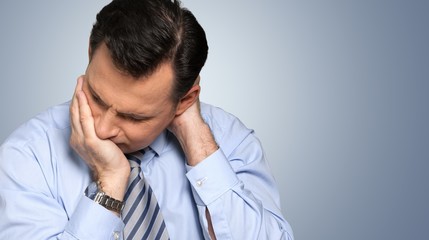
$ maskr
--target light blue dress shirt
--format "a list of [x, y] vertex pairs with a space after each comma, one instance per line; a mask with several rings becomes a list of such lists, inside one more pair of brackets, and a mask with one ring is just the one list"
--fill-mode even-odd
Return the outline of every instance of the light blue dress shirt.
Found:
[[[265, 159], [261, 144], [252, 131], [244, 126], [237, 118], [218, 108], [202, 103], [201, 110], [203, 117], [211, 129], [220, 149], [195, 167], [188, 166], [183, 152], [174, 135], [165, 130], [150, 146], [150, 150], [145, 154], [141, 164], [143, 173], [157, 198], [170, 236], [172, 240], [209, 239], [205, 208], [209, 210], [217, 239], [293, 239], [292, 230], [281, 214], [278, 189]], [[69, 102], [51, 108], [40, 114], [17, 129], [4, 143], [0, 149], [0, 239], [89, 239], [93, 240], [122, 239], [123, 222], [120, 218], [85, 196], [84, 191], [91, 182], [91, 173], [87, 165], [69, 146], [70, 129], [69, 114]]]

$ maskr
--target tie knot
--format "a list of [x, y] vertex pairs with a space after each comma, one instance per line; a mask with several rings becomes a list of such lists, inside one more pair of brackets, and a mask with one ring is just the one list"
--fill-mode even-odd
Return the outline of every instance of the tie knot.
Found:
[[139, 159], [135, 159], [132, 157], [130, 158], [128, 158], [130, 165], [131, 168], [141, 167], [140, 166], [141, 161]]
[[126, 154], [127, 159], [129, 160], [130, 166], [131, 168], [140, 167], [142, 156], [143, 158], [144, 150], [141, 150], [130, 154]]

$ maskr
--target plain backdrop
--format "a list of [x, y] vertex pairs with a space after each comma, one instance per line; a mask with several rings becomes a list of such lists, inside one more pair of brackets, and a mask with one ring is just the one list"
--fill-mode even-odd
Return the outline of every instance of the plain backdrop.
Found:
[[[426, 230], [429, 224], [429, 106], [429, 2], [416, 0], [353, 0], [299, 1], [285, 0], [249, 1], [240, 0], [226, 1], [183, 0], [183, 5], [192, 11], [206, 30], [210, 49], [207, 63], [202, 73], [202, 101], [216, 105], [238, 116], [248, 127], [253, 129], [262, 141], [269, 162], [279, 186], [284, 216], [292, 226], [296, 239], [349, 239], [428, 239]], [[78, 76], [84, 72], [87, 64], [87, 46], [89, 33], [97, 13], [109, 0], [47, 1], [1, 0], [0, 5], [0, 105], [1, 112], [0, 143], [4, 140], [15, 128], [42, 110], [70, 99]]]

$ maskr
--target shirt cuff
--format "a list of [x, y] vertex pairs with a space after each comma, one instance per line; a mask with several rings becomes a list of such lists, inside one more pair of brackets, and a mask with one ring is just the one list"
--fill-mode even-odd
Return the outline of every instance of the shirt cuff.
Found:
[[80, 201], [66, 227], [65, 231], [78, 239], [104, 239], [121, 239], [123, 229], [124, 225], [121, 219], [111, 212], [102, 206], [96, 203], [87, 197], [83, 195]]
[[208, 205], [220, 197], [238, 183], [239, 181], [227, 158], [225, 156], [221, 149], [219, 149], [194, 167], [187, 166], [188, 171], [186, 175], [191, 184], [196, 203], [199, 205]]

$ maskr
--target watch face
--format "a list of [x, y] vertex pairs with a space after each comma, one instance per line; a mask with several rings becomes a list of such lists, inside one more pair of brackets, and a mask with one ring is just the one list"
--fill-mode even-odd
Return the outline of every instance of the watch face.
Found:
[[85, 192], [85, 196], [86, 196], [92, 200], [94, 200], [95, 197], [98, 191], [98, 187], [96, 182], [92, 182], [86, 189]]

